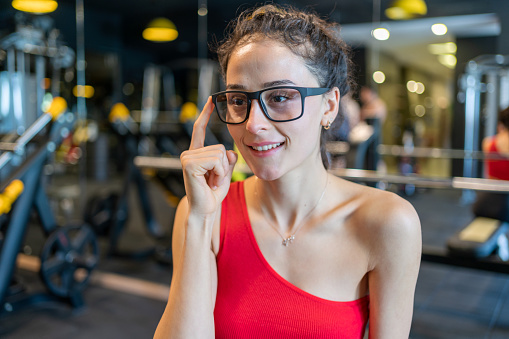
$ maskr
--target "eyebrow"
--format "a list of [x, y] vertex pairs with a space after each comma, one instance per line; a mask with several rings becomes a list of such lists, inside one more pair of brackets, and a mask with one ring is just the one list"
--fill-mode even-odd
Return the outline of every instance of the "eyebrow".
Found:
[[[283, 85], [294, 85], [296, 84], [292, 81], [287, 79], [282, 79], [284, 80], [277, 80], [269, 82], [263, 83], [263, 88], [265, 88]], [[245, 90], [246, 86], [239, 84], [228, 84], [226, 87], [227, 90]]]

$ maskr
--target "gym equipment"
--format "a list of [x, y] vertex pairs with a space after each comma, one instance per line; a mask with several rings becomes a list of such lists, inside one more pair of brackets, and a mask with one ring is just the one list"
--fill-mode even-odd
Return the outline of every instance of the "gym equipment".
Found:
[[[20, 165], [7, 168], [5, 164], [2, 169], [7, 175], [7, 179], [0, 182], [0, 191], [2, 191], [2, 211], [0, 228], [4, 234], [0, 247], [0, 312], [13, 311], [26, 305], [46, 300], [64, 300], [76, 308], [84, 305], [81, 294], [88, 281], [88, 277], [98, 262], [98, 253], [93, 232], [87, 232], [87, 225], [74, 226], [72, 230], [79, 230], [77, 238], [70, 236], [70, 229], [58, 227], [43, 186], [43, 167], [57, 147], [73, 128], [76, 119], [72, 112], [67, 112], [67, 106], [63, 98], [55, 98], [48, 111], [41, 116], [14, 142], [4, 143], [0, 146], [5, 152], [0, 156], [7, 158], [3, 163], [12, 165], [13, 159], [24, 158]], [[21, 248], [24, 236], [28, 227], [30, 212], [33, 208], [37, 214], [45, 234], [50, 235], [41, 256], [41, 276], [51, 294], [40, 294], [28, 296], [10, 295], [9, 288], [13, 278], [17, 255]], [[19, 181], [23, 182], [23, 192], [19, 194], [21, 187]], [[72, 246], [64, 246], [65, 241], [70, 241]], [[96, 249], [91, 252], [87, 249], [91, 246]], [[58, 260], [66, 263], [61, 266]]]
[[447, 243], [448, 252], [450, 255], [476, 259], [488, 257], [495, 252], [504, 261], [509, 260], [509, 244], [506, 234], [509, 228], [509, 223], [490, 218], [477, 217], [466, 227], [451, 237]]
[[[0, 133], [9, 133], [13, 131], [21, 135], [42, 113], [42, 106], [46, 92], [46, 84], [51, 87], [51, 95], [56, 98], [60, 92], [60, 78], [63, 69], [72, 66], [74, 59], [74, 51], [65, 45], [60, 39], [60, 33], [54, 28], [52, 19], [46, 16], [42, 17], [24, 15], [19, 12], [16, 16], [16, 31], [0, 40], [0, 48], [6, 52], [6, 62], [7, 70], [0, 73], [0, 82], [1, 86], [0, 99], [3, 103], [0, 113]], [[51, 66], [51, 79], [46, 77], [47, 66]], [[32, 73], [31, 69], [32, 65], [35, 65]]]
[[[125, 147], [127, 155], [122, 161], [125, 172], [122, 192], [101, 193], [91, 197], [86, 204], [84, 218], [98, 234], [109, 238], [109, 255], [135, 257], [145, 256], [154, 253], [157, 260], [165, 264], [171, 263], [171, 250], [158, 247], [134, 254], [121, 253], [118, 248], [119, 239], [125, 228], [129, 215], [128, 197], [132, 183], [137, 188], [137, 197], [140, 204], [149, 235], [157, 239], [170, 237], [166, 243], [171, 242], [171, 230], [165, 233], [154, 217], [149, 198], [146, 181], [138, 167], [134, 165], [134, 158], [143, 154], [179, 156], [183, 150], [188, 149], [191, 138], [194, 120], [207, 99], [208, 95], [216, 90], [218, 76], [216, 63], [206, 60], [183, 60], [172, 64], [172, 68], [148, 64], [145, 70], [143, 83], [142, 106], [140, 111], [129, 111], [125, 105], [118, 103], [113, 106], [109, 117], [110, 125], [120, 144]], [[157, 172], [153, 177], [163, 186], [172, 205], [176, 205], [185, 192], [183, 180], [181, 173], [176, 173], [168, 172]], [[190, 70], [192, 74], [198, 73], [198, 98], [190, 97], [184, 105], [178, 104], [174, 78], [184, 72], [188, 79]], [[210, 129], [205, 140], [206, 145], [220, 143]], [[194, 96], [194, 91], [190, 91], [189, 96]], [[218, 124], [221, 128], [225, 128], [224, 124]], [[180, 112], [175, 109], [181, 105]]]
[[41, 260], [40, 274], [47, 287], [54, 295], [64, 298], [69, 298], [73, 300], [81, 298], [81, 293], [88, 283], [93, 270], [97, 265], [99, 254], [98, 242], [92, 229], [87, 225], [71, 225], [56, 229], [50, 235], [45, 243], [40, 256]]
[[451, 237], [447, 244], [450, 255], [458, 255], [477, 259], [489, 256], [495, 252], [502, 260], [509, 261], [509, 246], [506, 234], [509, 227], [509, 193], [504, 194], [496, 192], [478, 192], [476, 201], [472, 207], [473, 212], [476, 217], [473, 221], [462, 230]]
[[127, 154], [125, 161], [125, 167], [126, 172], [124, 176], [122, 193], [117, 193], [101, 194], [90, 197], [86, 205], [84, 213], [84, 220], [91, 225], [91, 226], [98, 235], [108, 236], [109, 240], [109, 246], [108, 255], [126, 257], [144, 257], [153, 253], [153, 249], [145, 250], [138, 253], [125, 253], [119, 250], [119, 239], [125, 228], [129, 212], [128, 200], [131, 184], [135, 184], [145, 223], [149, 234], [156, 238], [162, 238], [165, 234], [163, 230], [154, 217], [151, 206], [145, 180], [140, 170], [133, 165], [133, 158], [138, 152], [138, 142], [140, 128], [130, 116], [129, 112], [123, 104], [116, 104], [111, 111], [110, 117], [111, 127], [117, 134], [126, 148]]
[[426, 148], [428, 147], [414, 147], [410, 149], [403, 146], [395, 145], [388, 145], [382, 144], [377, 147], [377, 152], [381, 155], [396, 156], [400, 156], [420, 158], [450, 159], [463, 159], [467, 157], [475, 160], [498, 159], [505, 159], [509, 158], [509, 154], [499, 153], [486, 153], [482, 151], [472, 151], [456, 149]]
[[[1, 194], [0, 230], [2, 235], [0, 245], [0, 312], [10, 312], [27, 305], [47, 300], [65, 301], [76, 307], [83, 307], [82, 292], [88, 282], [88, 277], [97, 264], [99, 257], [94, 232], [87, 232], [88, 226], [82, 225], [61, 228], [57, 224], [45, 191], [43, 168], [50, 161], [56, 149], [75, 127], [77, 115], [67, 111], [67, 102], [59, 96], [63, 73], [74, 72], [75, 52], [61, 41], [59, 31], [54, 28], [52, 18], [45, 16], [34, 16], [17, 13], [16, 18], [16, 32], [0, 40], [0, 48], [5, 51], [7, 71], [0, 73], [2, 107], [0, 111], [0, 133], [5, 133], [0, 142], [0, 190]], [[48, 238], [41, 256], [41, 277], [50, 293], [29, 295], [13, 294], [12, 285], [17, 258], [22, 246], [32, 210], [37, 214], [43, 231]], [[23, 291], [17, 287], [16, 292]], [[67, 242], [71, 246], [63, 246]]]
[[[507, 89], [509, 85], [509, 56], [499, 55], [481, 55], [468, 62], [464, 75], [460, 78], [460, 84], [462, 92], [457, 96], [465, 102], [465, 150], [472, 152], [478, 151], [480, 147], [480, 142], [483, 136], [490, 136], [496, 134], [497, 116], [499, 110], [509, 106], [509, 95]], [[477, 177], [478, 173], [477, 160], [467, 156], [464, 159], [463, 177]], [[484, 134], [480, 132], [481, 120], [485, 121]], [[483, 113], [485, 115], [481, 118], [481, 107], [484, 107]]]

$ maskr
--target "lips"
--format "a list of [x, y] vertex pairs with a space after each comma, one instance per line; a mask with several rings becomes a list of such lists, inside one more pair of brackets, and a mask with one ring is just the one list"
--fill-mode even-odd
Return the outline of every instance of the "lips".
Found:
[[260, 146], [249, 146], [253, 149], [257, 151], [267, 151], [278, 147], [282, 144], [284, 144], [281, 142], [279, 143], [267, 144]]

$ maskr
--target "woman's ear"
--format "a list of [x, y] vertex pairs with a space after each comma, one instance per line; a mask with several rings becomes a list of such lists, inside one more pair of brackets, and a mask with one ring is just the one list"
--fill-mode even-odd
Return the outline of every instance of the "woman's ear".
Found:
[[321, 123], [323, 126], [327, 126], [331, 124], [336, 118], [339, 110], [340, 98], [340, 92], [337, 87], [333, 87], [329, 92], [324, 95], [324, 109]]

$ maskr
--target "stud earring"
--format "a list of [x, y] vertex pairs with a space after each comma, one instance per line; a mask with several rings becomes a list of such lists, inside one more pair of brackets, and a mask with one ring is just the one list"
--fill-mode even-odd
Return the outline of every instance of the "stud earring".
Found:
[[332, 124], [332, 121], [328, 121], [328, 124], [325, 126], [324, 127], [325, 130], [331, 129], [330, 128]]

